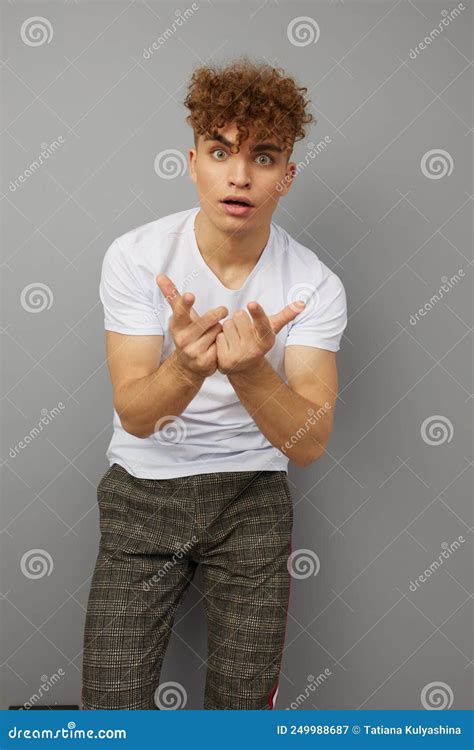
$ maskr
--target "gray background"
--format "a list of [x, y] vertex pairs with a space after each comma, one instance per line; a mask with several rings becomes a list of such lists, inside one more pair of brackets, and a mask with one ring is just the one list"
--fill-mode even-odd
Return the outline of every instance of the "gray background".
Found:
[[[172, 148], [185, 155], [193, 140], [181, 102], [195, 64], [227, 61], [244, 52], [282, 66], [308, 88], [317, 123], [296, 147], [293, 158], [303, 160], [313, 144], [326, 140], [326, 147], [302, 169], [288, 197], [282, 200], [273, 218], [340, 275], [347, 291], [349, 320], [338, 357], [340, 387], [334, 431], [325, 457], [303, 469], [289, 465], [295, 512], [293, 548], [318, 564], [293, 580], [277, 708], [469, 708], [472, 685], [472, 470], [471, 415], [472, 77], [472, 4], [421, 52], [409, 54], [456, 4], [445, 2], [198, 2], [198, 10], [146, 60], [142, 52], [192, 3], [120, 2], [10, 2], [2, 4], [2, 208], [3, 212], [2, 445], [2, 611], [1, 708], [30, 701], [46, 679], [61, 675], [40, 702], [79, 703], [85, 607], [99, 539], [96, 487], [107, 466], [105, 452], [111, 436], [112, 394], [105, 361], [103, 319], [98, 287], [103, 252], [116, 236], [138, 225], [198, 203], [187, 169], [164, 179], [154, 170], [157, 155]], [[179, 611], [160, 682], [178, 682], [187, 696], [184, 708], [201, 708], [205, 675], [206, 633], [198, 573]], [[54, 36], [34, 46], [24, 41], [23, 21], [38, 15], [50, 22]], [[288, 24], [300, 16], [310, 16], [320, 29], [319, 39], [287, 37]], [[460, 536], [464, 540], [414, 592], [409, 585]], [[414, 325], [410, 320], [455, 273], [458, 280]], [[59, 147], [35, 170], [27, 172], [45, 145], [61, 138]], [[49, 423], [39, 432], [41, 416], [50, 414]], [[326, 673], [317, 688], [311, 678]], [[432, 161], [429, 151], [444, 152]]]

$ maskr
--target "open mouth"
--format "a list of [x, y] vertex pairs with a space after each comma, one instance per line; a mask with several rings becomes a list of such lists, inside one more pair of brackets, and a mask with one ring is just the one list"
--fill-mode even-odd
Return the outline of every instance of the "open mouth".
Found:
[[222, 202], [228, 205], [233, 205], [240, 206], [251, 207], [252, 204], [244, 200], [230, 199], [224, 199]]

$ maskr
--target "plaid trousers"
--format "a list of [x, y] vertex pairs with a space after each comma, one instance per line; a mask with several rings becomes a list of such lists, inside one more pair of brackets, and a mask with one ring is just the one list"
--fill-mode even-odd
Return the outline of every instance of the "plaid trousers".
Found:
[[90, 589], [85, 622], [82, 679], [82, 709], [167, 709], [160, 697], [159, 682], [161, 667], [179, 603], [192, 580], [197, 566], [201, 565], [208, 646], [204, 709], [273, 709], [276, 698], [285, 637], [291, 578], [287, 565], [292, 546], [293, 504], [285, 470], [206, 473], [168, 479], [137, 478], [116, 462], [105, 472], [97, 488], [101, 538]]

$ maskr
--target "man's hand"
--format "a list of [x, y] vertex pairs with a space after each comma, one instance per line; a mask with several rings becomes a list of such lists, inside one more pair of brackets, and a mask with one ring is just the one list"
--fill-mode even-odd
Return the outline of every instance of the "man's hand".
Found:
[[216, 337], [223, 329], [218, 320], [228, 315], [228, 310], [224, 305], [209, 311], [199, 317], [192, 307], [196, 297], [188, 291], [182, 296], [172, 281], [165, 274], [161, 274], [156, 277], [157, 284], [173, 310], [173, 314], [170, 323], [170, 330], [175, 346], [178, 359], [183, 368], [199, 375], [206, 377], [213, 374], [217, 368], [217, 358]]
[[295, 318], [305, 308], [305, 303], [299, 300], [286, 306], [278, 313], [268, 317], [259, 303], [250, 301], [247, 306], [252, 317], [252, 320], [244, 309], [236, 311], [233, 317], [222, 324], [223, 331], [218, 334], [216, 339], [218, 368], [221, 373], [226, 374], [252, 369], [259, 365], [266, 353], [273, 347], [276, 337], [281, 328]]

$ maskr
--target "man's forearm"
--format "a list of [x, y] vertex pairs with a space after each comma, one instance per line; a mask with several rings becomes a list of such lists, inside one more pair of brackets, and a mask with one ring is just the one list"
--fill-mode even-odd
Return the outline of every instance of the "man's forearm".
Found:
[[[266, 438], [293, 461], [300, 466], [304, 466], [324, 453], [326, 436], [329, 432], [329, 426], [332, 415], [322, 407], [317, 406], [290, 388], [275, 371], [265, 356], [259, 365], [252, 369], [227, 374], [229, 379], [241, 402]], [[317, 410], [318, 414], [317, 418], [313, 417]]]
[[119, 393], [120, 411], [118, 412], [124, 429], [138, 437], [144, 438], [173, 421], [172, 419], [160, 421], [164, 416], [177, 417], [183, 411], [196, 395], [204, 381], [205, 377], [183, 369], [177, 360], [175, 349], [163, 362], [156, 371], [147, 376], [132, 381], [124, 385]]

